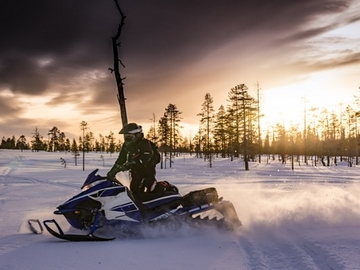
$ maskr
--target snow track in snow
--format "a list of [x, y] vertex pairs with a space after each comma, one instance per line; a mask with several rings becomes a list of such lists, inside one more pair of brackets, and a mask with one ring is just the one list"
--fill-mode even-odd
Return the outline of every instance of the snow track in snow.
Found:
[[250, 236], [242, 236], [239, 241], [239, 248], [246, 258], [247, 264], [247, 269], [257, 269], [261, 270], [282, 269], [313, 270], [336, 269], [348, 269], [346, 261], [342, 258], [343, 254], [341, 253], [335, 253], [331, 250], [327, 250], [319, 240], [314, 240], [316, 241], [298, 239], [299, 234], [294, 234], [292, 238], [291, 236], [284, 237], [272, 235], [272, 232], [268, 232], [266, 236], [259, 238], [257, 236], [253, 238]]
[[2, 166], [1, 168], [0, 166], [0, 177], [2, 177], [8, 175], [11, 171], [11, 169], [10, 168], [6, 166]]
[[334, 254], [330, 253], [323, 248], [319, 243], [315, 242], [304, 242], [303, 244], [304, 250], [307, 254], [312, 260], [317, 268], [318, 269], [346, 269], [342, 260], [337, 254]]

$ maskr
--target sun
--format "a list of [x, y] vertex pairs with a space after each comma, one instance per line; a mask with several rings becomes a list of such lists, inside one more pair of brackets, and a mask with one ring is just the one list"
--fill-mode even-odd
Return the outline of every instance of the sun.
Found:
[[[345, 85], [343, 89], [339, 89], [334, 85], [339, 85], [338, 76], [334, 76], [335, 71], [327, 71], [311, 74], [305, 79], [296, 83], [270, 89], [263, 90], [261, 93], [260, 104], [260, 109], [263, 116], [261, 119], [261, 125], [263, 130], [271, 130], [278, 124], [282, 125], [286, 128], [297, 126], [302, 130], [304, 123], [312, 117], [315, 112], [320, 113], [325, 110], [340, 115], [347, 105], [351, 105], [354, 101], [354, 96], [357, 92], [357, 88], [344, 81], [341, 85]], [[335, 72], [339, 76], [339, 70]]]

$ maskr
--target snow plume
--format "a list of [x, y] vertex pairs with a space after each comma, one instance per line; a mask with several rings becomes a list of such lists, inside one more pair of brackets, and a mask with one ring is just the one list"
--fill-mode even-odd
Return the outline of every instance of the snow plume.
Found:
[[245, 228], [249, 228], [261, 224], [266, 224], [282, 228], [290, 228], [294, 226], [301, 228], [305, 228], [323, 226], [321, 227], [350, 226], [354, 226], [360, 223], [360, 200], [358, 196], [360, 189], [357, 185], [345, 185], [340, 184], [336, 185], [299, 183], [299, 184], [292, 183], [291, 185], [283, 184], [275, 185], [270, 188], [265, 184], [250, 184], [241, 186], [239, 199], [235, 199], [234, 203]]

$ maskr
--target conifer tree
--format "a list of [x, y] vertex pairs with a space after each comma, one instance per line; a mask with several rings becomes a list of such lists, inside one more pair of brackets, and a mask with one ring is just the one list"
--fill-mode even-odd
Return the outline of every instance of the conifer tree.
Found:
[[28, 148], [27, 142], [26, 141], [26, 137], [23, 135], [21, 135], [17, 141], [16, 145], [16, 149], [17, 148], [21, 150], [22, 153], [23, 151], [23, 150]]
[[164, 116], [160, 118], [159, 122], [158, 131], [159, 140], [161, 144], [160, 150], [164, 152], [166, 157], [168, 152], [170, 153], [169, 157], [170, 161], [170, 168], [172, 165], [172, 161], [171, 150], [175, 156], [176, 148], [179, 143], [181, 138], [179, 129], [180, 127], [179, 123], [181, 118], [180, 115], [181, 113], [174, 104], [169, 104], [165, 111]]
[[221, 157], [226, 157], [226, 153], [228, 153], [229, 137], [227, 130], [227, 123], [228, 125], [227, 115], [225, 109], [223, 105], [222, 104], [219, 108], [217, 113], [215, 117], [214, 136], [214, 142], [216, 146], [219, 150], [221, 154]]
[[44, 150], [43, 143], [43, 138], [40, 134], [37, 127], [36, 127], [32, 137], [33, 138], [31, 142], [31, 146], [32, 150], [37, 152], [41, 150]]
[[211, 154], [212, 142], [213, 128], [215, 120], [215, 116], [214, 111], [212, 94], [206, 93], [204, 101], [202, 105], [201, 112], [197, 115], [201, 117], [200, 122], [200, 126], [201, 128], [204, 132], [204, 149], [205, 159], [208, 159], [209, 163], [209, 166], [212, 167], [212, 152]]

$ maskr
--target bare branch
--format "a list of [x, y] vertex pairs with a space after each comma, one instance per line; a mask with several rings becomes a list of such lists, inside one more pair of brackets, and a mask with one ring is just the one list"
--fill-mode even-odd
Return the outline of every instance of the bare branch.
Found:
[[119, 61], [122, 67], [123, 66], [125, 68], [126, 68], [122, 61], [119, 59]]

